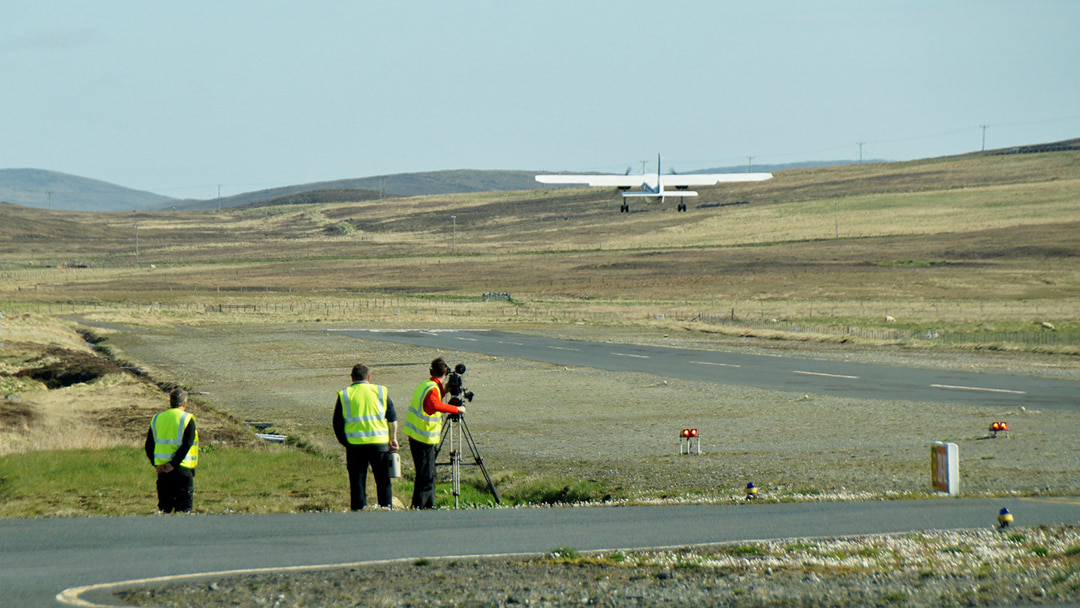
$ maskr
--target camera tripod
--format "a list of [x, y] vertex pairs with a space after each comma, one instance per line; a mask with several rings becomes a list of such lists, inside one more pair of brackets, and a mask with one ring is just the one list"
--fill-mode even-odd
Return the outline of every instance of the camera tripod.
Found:
[[[443, 426], [439, 443], [435, 451], [436, 466], [451, 466], [452, 486], [455, 510], [459, 506], [460, 484], [461, 450], [467, 445], [471, 452], [474, 462], [465, 464], [479, 467], [497, 504], [501, 504], [497, 491], [486, 468], [466, 422], [461, 414], [452, 414], [447, 416], [448, 420]], [[438, 458], [443, 446], [449, 440], [449, 462], [438, 462]]]

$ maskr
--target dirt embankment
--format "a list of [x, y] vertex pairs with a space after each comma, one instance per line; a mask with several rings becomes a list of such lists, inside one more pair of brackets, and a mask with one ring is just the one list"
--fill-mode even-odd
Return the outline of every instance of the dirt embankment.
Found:
[[[86, 331], [59, 341], [47, 336], [22, 335], [18, 330], [8, 332], [12, 337], [27, 338], [5, 343], [0, 361], [0, 454], [33, 450], [95, 448], [117, 445], [142, 445], [151, 416], [167, 406], [167, 393], [174, 386], [167, 382], [157, 382], [141, 369], [114, 358], [98, 337]], [[203, 443], [221, 445], [241, 445], [252, 441], [251, 434], [229, 416], [216, 413], [212, 408], [203, 407], [200, 418], [200, 433]], [[5, 319], [6, 330], [21, 322], [32, 323], [29, 315]]]

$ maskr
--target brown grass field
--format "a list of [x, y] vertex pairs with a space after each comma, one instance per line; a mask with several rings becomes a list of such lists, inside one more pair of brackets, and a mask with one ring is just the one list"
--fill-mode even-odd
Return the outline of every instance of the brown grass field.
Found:
[[283, 303], [301, 300], [420, 296], [445, 303], [476, 301], [482, 292], [510, 292], [518, 315], [555, 305], [595, 311], [644, 306], [647, 313], [680, 306], [691, 312], [763, 319], [829, 317], [879, 324], [890, 315], [902, 324], [943, 322], [998, 327], [1048, 320], [1059, 330], [1075, 332], [1080, 246], [1080, 154], [1066, 152], [1011, 156], [971, 156], [911, 162], [787, 171], [762, 184], [706, 188], [689, 213], [676, 213], [670, 205], [638, 203], [630, 215], [616, 213], [617, 194], [599, 188], [426, 197], [329, 205], [178, 213], [81, 214], [2, 206], [5, 221], [0, 228], [0, 285], [10, 305], [49, 302]]
[[[55, 447], [33, 428], [50, 428], [74, 391], [97, 412], [109, 401], [152, 412], [160, 396], [121, 379], [48, 391], [16, 374], [43, 359], [47, 345], [89, 352], [72, 331], [71, 315], [94, 324], [112, 351], [163, 381], [183, 383], [235, 419], [273, 418], [282, 430], [329, 454], [336, 450], [326, 422], [330, 396], [357, 358], [374, 361], [401, 408], [434, 352], [311, 335], [326, 327], [495, 327], [589, 338], [765, 352], [797, 351], [802, 355], [1075, 377], [1080, 355], [1080, 152], [978, 156], [786, 171], [766, 183], [704, 188], [688, 213], [640, 201], [620, 215], [617, 192], [598, 189], [504, 192], [237, 210], [160, 213], [69, 213], [0, 205], [0, 308], [4, 313], [4, 391], [25, 396], [17, 406], [5, 405], [0, 454]], [[481, 397], [474, 430], [508, 486], [568, 472], [639, 497], [727, 496], [756, 474], [776, 496], [892, 495], [925, 492], [925, 446], [934, 439], [962, 440], [970, 464], [966, 488], [973, 493], [1075, 494], [1080, 491], [1080, 466], [1074, 448], [1078, 414], [1027, 412], [1019, 442], [985, 442], [985, 420], [1007, 414], [954, 405], [861, 401], [651, 379], [645, 384], [615, 373], [482, 358], [469, 360], [473, 387]], [[673, 456], [674, 436], [653, 424], [652, 403], [663, 403], [675, 420], [696, 421], [717, 440], [708, 456], [689, 465]], [[626, 410], [620, 441], [591, 441], [582, 428], [604, 428], [611, 402]], [[897, 433], [889, 420], [898, 410], [919, 420], [916, 430]], [[131, 443], [146, 422], [134, 415], [118, 441]], [[509, 292], [512, 301], [483, 302], [483, 292]], [[929, 334], [957, 336], [954, 341], [919, 339]], [[273, 387], [258, 401], [254, 387]]]

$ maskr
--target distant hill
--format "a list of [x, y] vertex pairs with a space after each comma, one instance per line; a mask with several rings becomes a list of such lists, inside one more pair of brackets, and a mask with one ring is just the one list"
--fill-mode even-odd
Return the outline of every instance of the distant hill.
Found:
[[[31, 207], [73, 211], [153, 211], [175, 209], [188, 210], [294, 204], [306, 204], [459, 193], [560, 188], [535, 182], [536, 171], [498, 170], [453, 170], [399, 174], [320, 182], [256, 191], [217, 199], [197, 200], [181, 200], [115, 185], [97, 180], [37, 169], [0, 169], [0, 201]], [[758, 164], [690, 171], [684, 173], [778, 172], [786, 170], [851, 165], [855, 160], [801, 162], [785, 164]], [[973, 155], [1025, 154], [1080, 149], [1080, 138], [1064, 141], [969, 153]], [[864, 160], [865, 164], [888, 162], [880, 160]]]
[[52, 171], [36, 169], [0, 169], [0, 201], [36, 208], [72, 211], [121, 211], [144, 210], [150, 208], [161, 208], [176, 201], [168, 197], [148, 192], [136, 190], [97, 180]]
[[475, 192], [525, 190], [546, 187], [534, 180], [536, 171], [470, 170], [447, 170], [443, 171], [398, 174], [321, 182], [263, 190], [209, 200], [186, 200], [175, 204], [178, 209], [201, 209], [249, 206], [264, 204], [304, 203], [319, 202], [325, 197], [321, 195], [295, 196], [303, 193], [327, 192], [331, 198], [321, 202], [330, 202], [338, 197], [342, 191], [364, 191], [368, 193], [354, 200]]

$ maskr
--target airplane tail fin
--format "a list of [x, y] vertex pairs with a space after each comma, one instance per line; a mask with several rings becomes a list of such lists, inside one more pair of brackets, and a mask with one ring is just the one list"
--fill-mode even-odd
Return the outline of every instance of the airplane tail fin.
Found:
[[661, 201], [663, 201], [664, 190], [661, 172], [661, 155], [662, 154], [658, 153], [657, 172], [657, 185], [658, 191], [661, 197]]

